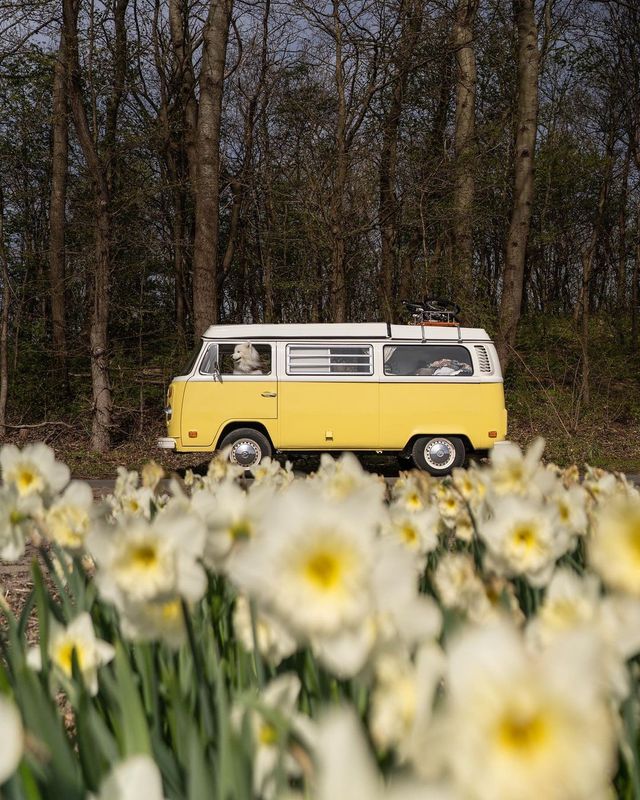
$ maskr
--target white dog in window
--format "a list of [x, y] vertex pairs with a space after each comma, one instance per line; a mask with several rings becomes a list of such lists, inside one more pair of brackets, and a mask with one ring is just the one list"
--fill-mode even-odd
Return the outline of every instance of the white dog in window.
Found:
[[255, 347], [249, 342], [244, 342], [236, 345], [233, 352], [232, 357], [234, 365], [233, 368], [233, 374], [262, 374], [260, 358], [259, 354]]

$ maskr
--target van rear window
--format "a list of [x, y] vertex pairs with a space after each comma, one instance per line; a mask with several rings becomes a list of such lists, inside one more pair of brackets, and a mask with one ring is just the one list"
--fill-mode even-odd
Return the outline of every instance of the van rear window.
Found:
[[473, 375], [473, 369], [471, 357], [469, 351], [464, 347], [456, 345], [389, 345], [384, 347], [384, 374], [399, 376], [468, 376]]
[[371, 345], [287, 345], [287, 375], [321, 375], [356, 374], [373, 375], [373, 358]]

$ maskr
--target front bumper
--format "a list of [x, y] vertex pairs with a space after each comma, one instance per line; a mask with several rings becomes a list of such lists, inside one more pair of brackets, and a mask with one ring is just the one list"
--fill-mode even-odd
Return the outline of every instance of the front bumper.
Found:
[[169, 437], [161, 437], [157, 439], [157, 447], [162, 449], [166, 449], [175, 450], [176, 448], [176, 439]]

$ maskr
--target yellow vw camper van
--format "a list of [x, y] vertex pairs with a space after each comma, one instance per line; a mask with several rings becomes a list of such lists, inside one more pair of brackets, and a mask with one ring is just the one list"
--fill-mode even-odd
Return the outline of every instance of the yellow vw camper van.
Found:
[[230, 446], [230, 459], [247, 469], [274, 452], [315, 451], [389, 451], [411, 459], [417, 467], [442, 476], [463, 463], [468, 454], [481, 454], [506, 437], [507, 420], [501, 371], [494, 345], [484, 330], [450, 325], [394, 325], [386, 323], [213, 325], [204, 333], [202, 345], [183, 375], [174, 377], [167, 394], [167, 434], [157, 445], [181, 452], [208, 452]]

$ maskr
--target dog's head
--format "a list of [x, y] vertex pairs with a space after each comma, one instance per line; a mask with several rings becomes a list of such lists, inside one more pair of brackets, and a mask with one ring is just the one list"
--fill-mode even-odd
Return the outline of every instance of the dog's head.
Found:
[[260, 367], [260, 357], [255, 347], [249, 342], [243, 342], [236, 345], [233, 352], [232, 357], [234, 364], [234, 368], [242, 371], [246, 371], [256, 369]]

